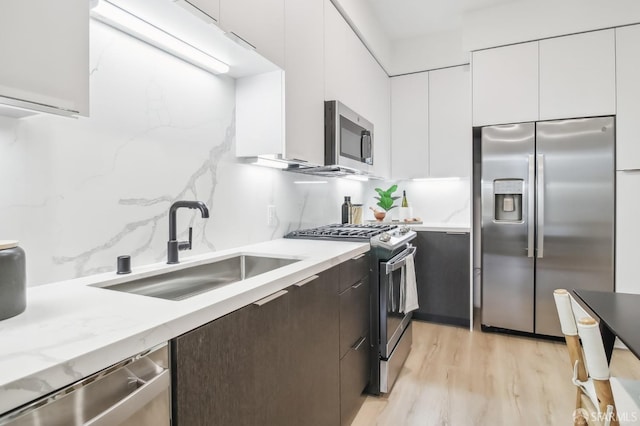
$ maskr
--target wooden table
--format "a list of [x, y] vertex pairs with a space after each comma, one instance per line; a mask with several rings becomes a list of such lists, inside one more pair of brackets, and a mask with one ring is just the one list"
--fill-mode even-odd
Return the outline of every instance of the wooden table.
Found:
[[594, 291], [574, 289], [574, 292], [595, 315], [600, 318], [600, 329], [602, 334], [607, 360], [610, 361], [616, 335], [623, 342], [636, 357], [640, 359], [640, 295], [634, 294]]

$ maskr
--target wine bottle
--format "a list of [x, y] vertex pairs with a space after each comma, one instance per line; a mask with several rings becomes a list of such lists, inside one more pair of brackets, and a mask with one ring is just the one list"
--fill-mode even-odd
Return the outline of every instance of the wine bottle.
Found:
[[408, 207], [408, 202], [406, 196], [406, 191], [403, 190], [403, 195], [401, 205], [401, 207]]
[[342, 204], [341, 215], [341, 224], [350, 223], [351, 209], [351, 205], [350, 196], [345, 196], [344, 199], [344, 203]]

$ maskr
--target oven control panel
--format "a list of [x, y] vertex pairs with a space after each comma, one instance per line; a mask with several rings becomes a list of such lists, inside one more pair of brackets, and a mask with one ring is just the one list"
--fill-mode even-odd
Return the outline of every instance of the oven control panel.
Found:
[[392, 250], [414, 239], [417, 235], [415, 231], [410, 230], [410, 228], [402, 225], [401, 227], [385, 232], [371, 238], [371, 245], [375, 247], [383, 247]]

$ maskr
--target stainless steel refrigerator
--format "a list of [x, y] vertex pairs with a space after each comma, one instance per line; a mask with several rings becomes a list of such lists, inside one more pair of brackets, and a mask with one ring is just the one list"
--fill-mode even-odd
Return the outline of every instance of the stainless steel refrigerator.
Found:
[[485, 127], [481, 129], [482, 179], [481, 183], [482, 217], [482, 326], [560, 337], [561, 332], [552, 294], [555, 288], [576, 288], [613, 291], [614, 285], [614, 254], [615, 134], [613, 117], [592, 118], [536, 122]]

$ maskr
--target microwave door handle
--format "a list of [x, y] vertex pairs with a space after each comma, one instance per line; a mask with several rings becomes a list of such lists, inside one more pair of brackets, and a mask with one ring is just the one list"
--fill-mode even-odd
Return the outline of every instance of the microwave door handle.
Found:
[[363, 130], [361, 133], [361, 154], [363, 159], [366, 164], [371, 164], [371, 154], [372, 150], [371, 141], [371, 133], [367, 130]]

